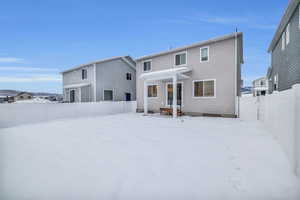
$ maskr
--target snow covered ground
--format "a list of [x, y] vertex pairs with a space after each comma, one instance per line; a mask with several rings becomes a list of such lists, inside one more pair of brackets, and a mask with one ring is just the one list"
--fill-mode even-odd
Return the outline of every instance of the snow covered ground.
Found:
[[45, 103], [43, 104], [48, 103], [56, 103], [58, 102], [53, 102], [49, 100], [37, 97], [36, 97], [32, 99], [23, 100], [19, 100], [13, 103]]
[[236, 119], [193, 117], [185, 117], [177, 119], [158, 116], [143, 116], [139, 114], [120, 114], [91, 118], [64, 120], [9, 128], [0, 130], [0, 199], [35, 200], [75, 200], [124, 199], [128, 200], [159, 199], [181, 199], [188, 200], [199, 199], [244, 200], [295, 199], [300, 200], [300, 186], [299, 179], [295, 177], [279, 144], [263, 128], [258, 122], [247, 122]]

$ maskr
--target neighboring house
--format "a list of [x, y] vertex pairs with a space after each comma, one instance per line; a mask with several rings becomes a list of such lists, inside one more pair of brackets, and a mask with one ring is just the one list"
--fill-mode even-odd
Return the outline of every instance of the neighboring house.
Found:
[[268, 71], [268, 77], [270, 85], [269, 90], [271, 93], [276, 90], [280, 91], [284, 90], [289, 89], [295, 84], [300, 83], [300, 23], [299, 6], [300, 0], [291, 0], [280, 23], [275, 35], [268, 50], [269, 54], [271, 52], [272, 62], [271, 66]]
[[25, 92], [21, 92], [19, 93], [15, 96], [14, 97], [14, 101], [16, 101], [29, 100], [33, 98], [33, 94], [31, 93]]
[[159, 112], [167, 108], [172, 110], [173, 116], [176, 117], [178, 109], [188, 115], [199, 115], [208, 114], [234, 117], [238, 116], [238, 97], [240, 96], [241, 84], [241, 65], [243, 62], [243, 33], [235, 33], [205, 41], [155, 54], [141, 57], [136, 60], [137, 64], [137, 111], [147, 113], [148, 111]]
[[253, 81], [253, 86], [252, 93], [253, 91], [253, 96], [265, 96], [268, 92], [268, 87], [269, 83], [267, 78], [266, 77], [262, 77]]
[[121, 57], [115, 57], [85, 64], [81, 65], [65, 71], [61, 72], [63, 79], [63, 97], [65, 102], [85, 102], [108, 101], [130, 101], [136, 99], [136, 74], [135, 61], [129, 56], [125, 56]]

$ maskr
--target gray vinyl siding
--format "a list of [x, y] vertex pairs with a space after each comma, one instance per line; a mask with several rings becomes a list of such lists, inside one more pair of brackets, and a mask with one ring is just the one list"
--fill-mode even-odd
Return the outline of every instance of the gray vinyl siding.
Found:
[[[136, 73], [135, 68], [130, 65], [120, 58], [109, 61], [96, 64], [96, 85], [95, 82], [95, 64], [85, 66], [75, 70], [63, 73], [63, 86], [74, 85], [78, 84], [89, 83], [90, 85], [81, 88], [81, 102], [88, 102], [95, 101], [94, 95], [96, 86], [96, 101], [104, 101], [103, 94], [103, 90], [113, 90], [113, 101], [125, 101], [126, 97], [125, 93], [131, 93], [131, 100], [136, 100]], [[79, 102], [79, 97], [80, 93], [78, 88], [71, 88], [69, 89], [64, 89], [64, 100], [69, 102], [70, 90], [75, 89], [75, 102]], [[87, 69], [87, 79], [83, 80], [81, 73], [82, 69]], [[126, 80], [126, 73], [131, 73], [132, 80]], [[129, 62], [135, 65], [134, 61], [128, 59], [128, 63]]]
[[278, 42], [272, 52], [272, 71], [270, 79], [271, 79], [270, 86], [270, 91], [273, 91], [274, 76], [278, 73], [278, 90], [280, 91], [284, 90], [289, 89], [295, 84], [300, 82], [300, 39], [299, 18], [299, 6], [292, 16], [290, 20], [290, 42], [282, 52], [282, 37]]
[[[93, 85], [94, 79], [94, 69], [93, 65], [90, 65], [86, 66], [76, 70], [64, 73], [63, 74], [63, 86], [71, 85], [76, 84], [87, 83], [91, 84], [89, 88], [90, 90], [90, 95], [89, 99], [91, 99], [91, 102], [94, 98], [94, 83]], [[86, 69], [87, 71], [87, 79], [82, 80], [82, 69]], [[68, 100], [69, 94], [68, 90], [64, 90], [64, 97], [67, 102]]]
[[[97, 101], [101, 101], [104, 100], [103, 93], [104, 90], [113, 90], [113, 100], [116, 101], [124, 101], [125, 99], [125, 93], [130, 93], [131, 95], [131, 100], [135, 100], [136, 98], [136, 74], [135, 69], [134, 69], [122, 60], [118, 58], [118, 60], [111, 61], [105, 63], [97, 64], [96, 74], [97, 92]], [[126, 73], [131, 73], [132, 79], [133, 80], [127, 80], [126, 77]]]
[[[235, 115], [235, 92], [236, 84], [239, 91], [240, 85], [236, 83], [241, 81], [239, 68], [236, 72], [235, 59], [235, 39], [232, 38], [221, 41], [204, 45], [209, 47], [209, 62], [200, 62], [200, 48], [205, 46], [198, 46], [186, 49], [187, 55], [187, 67], [193, 71], [187, 74], [191, 78], [177, 81], [183, 83], [182, 107], [182, 111], [187, 114], [204, 113], [214, 114]], [[208, 80], [206, 79], [216, 80], [215, 84], [216, 90], [216, 98], [193, 98], [193, 81], [196, 80]], [[159, 109], [163, 107], [171, 107], [167, 105], [167, 94], [166, 85], [170, 80], [154, 81], [153, 84], [158, 85], [158, 96], [155, 98], [148, 98], [148, 108], [150, 111], [159, 112]], [[172, 53], [156, 56], [151, 58], [152, 62], [151, 70], [152, 72], [174, 68], [174, 55], [177, 53]], [[139, 110], [143, 110], [144, 100], [144, 81], [138, 78], [137, 82], [137, 106]], [[149, 57], [144, 60], [139, 60], [137, 63], [137, 76], [139, 77], [143, 72], [143, 61], [149, 60]], [[242, 51], [242, 43], [240, 42], [241, 47], [240, 51]], [[240, 56], [243, 52], [238, 52]], [[237, 75], [237, 81], [235, 79]], [[240, 40], [242, 39], [240, 35]], [[240, 62], [241, 60], [236, 61]]]

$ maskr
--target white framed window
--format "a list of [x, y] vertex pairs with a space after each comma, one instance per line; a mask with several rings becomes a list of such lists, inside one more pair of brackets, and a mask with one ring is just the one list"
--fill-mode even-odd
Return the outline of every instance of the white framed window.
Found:
[[285, 43], [286, 45], [285, 40], [285, 32], [283, 32], [282, 35], [281, 39], [282, 41], [282, 50], [285, 50]]
[[158, 85], [148, 85], [148, 98], [154, 98], [158, 97]]
[[193, 97], [198, 98], [215, 98], [216, 96], [216, 80], [214, 79], [208, 79], [206, 80], [194, 80], [193, 83]]
[[87, 69], [82, 69], [81, 72], [82, 80], [88, 79], [87, 78]]
[[106, 101], [113, 101], [113, 90], [104, 90], [103, 93], [103, 100]]
[[286, 46], [289, 44], [290, 40], [290, 22], [287, 26], [286, 31], [286, 35], [285, 33], [286, 37]]
[[126, 80], [132, 80], [132, 74], [130, 73], [126, 73]]
[[175, 54], [174, 56], [174, 60], [175, 66], [182, 66], [187, 65], [187, 51], [183, 51], [185, 52], [180, 52]]
[[208, 62], [209, 60], [209, 47], [201, 47], [200, 50], [200, 62]]
[[143, 70], [144, 72], [151, 71], [152, 65], [152, 61], [150, 60], [146, 60], [148, 61], [144, 61], [143, 64]]

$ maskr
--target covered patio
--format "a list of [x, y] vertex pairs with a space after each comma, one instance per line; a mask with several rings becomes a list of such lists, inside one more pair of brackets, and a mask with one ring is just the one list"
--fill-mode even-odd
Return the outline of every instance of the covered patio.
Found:
[[191, 72], [192, 70], [186, 67], [178, 67], [180, 68], [175, 68], [164, 70], [143, 73], [139, 78], [143, 80], [144, 82], [144, 114], [147, 115], [148, 113], [148, 84], [154, 81], [171, 81], [173, 86], [172, 88], [173, 90], [172, 94], [173, 94], [172, 110], [172, 114], [175, 119], [177, 116], [177, 87], [173, 87], [177, 85], [178, 81], [190, 78], [186, 73]]
[[71, 103], [76, 102], [86, 102], [91, 101], [91, 84], [89, 83], [82, 83], [78, 84], [72, 84], [64, 86], [65, 94], [64, 92], [65, 96], [64, 98], [66, 102], [67, 101]]

